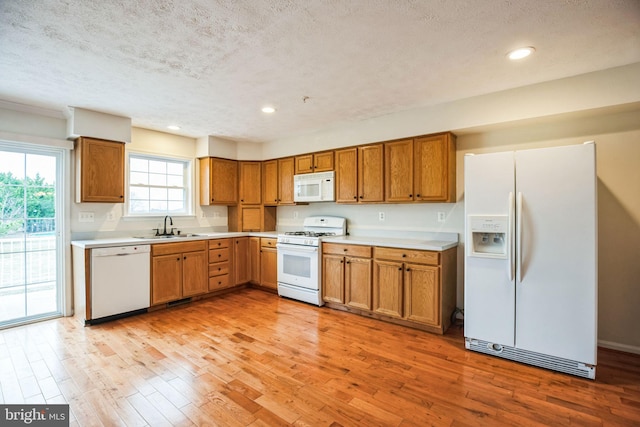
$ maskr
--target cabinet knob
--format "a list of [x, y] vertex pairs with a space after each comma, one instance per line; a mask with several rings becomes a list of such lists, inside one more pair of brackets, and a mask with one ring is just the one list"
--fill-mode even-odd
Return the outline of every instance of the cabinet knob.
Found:
[[311, 165], [309, 169], [313, 169], [313, 165], [312, 167]]
[[411, 195], [410, 193], [408, 197], [411, 198], [412, 197], [412, 193]]
[[179, 257], [175, 260], [180, 261], [180, 258]]
[[244, 202], [244, 200], [242, 199], [239, 201]]
[[346, 261], [346, 264], [350, 264], [350, 261]]
[[402, 267], [400, 267], [399, 266], [398, 271], [402, 271]]
[[353, 199], [357, 199], [357, 195], [356, 197], [354, 194]]
[[416, 197], [420, 197], [420, 194], [416, 194]]
[[221, 256], [221, 254], [218, 254], [219, 259]]
[[405, 258], [406, 256], [406, 254], [402, 254], [402, 257]]
[[122, 195], [121, 195], [118, 197], [122, 199], [125, 197]]
[[409, 268], [406, 269], [407, 273], [408, 272], [412, 270]]
[[187, 258], [188, 257], [184, 256], [183, 259], [186, 260]]
[[360, 195], [359, 198], [362, 199], [363, 197], [364, 196]]

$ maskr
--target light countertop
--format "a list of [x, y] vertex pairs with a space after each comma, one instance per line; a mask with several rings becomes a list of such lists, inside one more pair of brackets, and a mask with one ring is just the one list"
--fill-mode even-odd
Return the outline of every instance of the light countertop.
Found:
[[440, 240], [427, 240], [400, 238], [375, 237], [355, 236], [341, 236], [339, 237], [323, 238], [323, 242], [348, 244], [377, 246], [397, 248], [422, 250], [443, 251], [458, 246], [458, 241]]
[[241, 237], [246, 236], [276, 238], [279, 233], [275, 231], [267, 232], [221, 232], [199, 233], [192, 235], [188, 233], [182, 236], [170, 238], [146, 237], [117, 237], [100, 239], [80, 240], [71, 241], [71, 245], [85, 249], [119, 246], [127, 246], [149, 244], [173, 243], [186, 241], [203, 240], [208, 240], [218, 238]]
[[[84, 240], [75, 240], [71, 242], [72, 245], [83, 249], [87, 249], [118, 246], [127, 246], [149, 244], [173, 243], [185, 241], [204, 240], [219, 238], [229, 238], [247, 236], [256, 237], [277, 238], [278, 231], [269, 231], [267, 232], [221, 232], [199, 233], [194, 235], [186, 234], [180, 237], [168, 238], [140, 237], [119, 237]], [[355, 236], [341, 236], [337, 237], [324, 237], [322, 242], [328, 242], [348, 244], [377, 246], [423, 250], [442, 251], [458, 246], [457, 240], [421, 239]]]

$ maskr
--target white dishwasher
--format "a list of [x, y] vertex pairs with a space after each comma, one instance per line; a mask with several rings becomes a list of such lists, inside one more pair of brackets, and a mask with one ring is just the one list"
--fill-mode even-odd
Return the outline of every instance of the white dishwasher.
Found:
[[91, 319], [91, 323], [143, 312], [150, 306], [150, 245], [137, 245], [100, 248], [91, 249]]

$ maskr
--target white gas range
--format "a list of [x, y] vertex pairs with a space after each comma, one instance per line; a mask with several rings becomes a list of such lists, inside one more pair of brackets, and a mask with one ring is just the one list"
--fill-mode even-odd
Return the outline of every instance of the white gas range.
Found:
[[346, 234], [346, 218], [327, 216], [314, 216], [305, 218], [302, 231], [290, 232], [278, 235], [277, 241], [278, 257], [277, 265], [278, 295], [321, 306], [324, 304], [321, 286], [322, 282], [321, 249], [322, 238], [328, 236], [338, 236]]

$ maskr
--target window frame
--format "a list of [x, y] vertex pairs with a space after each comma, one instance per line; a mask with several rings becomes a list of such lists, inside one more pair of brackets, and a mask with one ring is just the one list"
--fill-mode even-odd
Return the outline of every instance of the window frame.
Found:
[[[154, 153], [139, 151], [127, 151], [126, 156], [126, 168], [125, 183], [126, 189], [125, 206], [123, 218], [131, 219], [160, 218], [170, 215], [172, 217], [195, 217], [195, 199], [194, 195], [195, 191], [194, 160], [191, 158], [173, 155], [163, 155]], [[151, 212], [137, 213], [131, 212], [131, 157], [149, 160], [182, 163], [184, 172], [185, 198], [184, 204], [185, 212], [171, 212], [167, 211], [161, 212]], [[164, 188], [177, 188], [168, 186]]]

